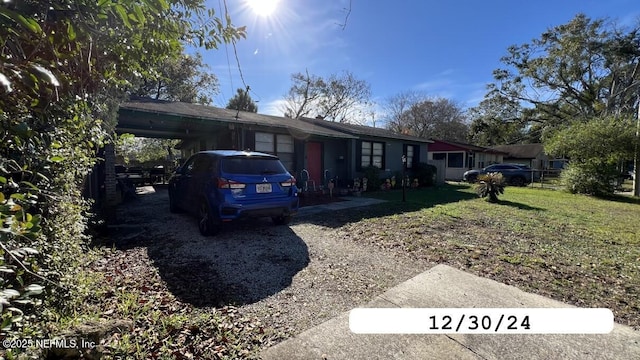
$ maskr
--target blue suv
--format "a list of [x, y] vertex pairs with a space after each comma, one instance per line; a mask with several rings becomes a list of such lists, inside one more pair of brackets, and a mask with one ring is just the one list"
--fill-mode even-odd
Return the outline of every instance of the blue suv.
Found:
[[232, 221], [244, 217], [271, 217], [274, 223], [280, 225], [289, 223], [299, 206], [298, 192], [295, 179], [286, 169], [277, 157], [266, 153], [225, 150], [205, 151], [194, 154], [180, 167], [175, 172], [169, 180], [169, 190], [170, 212], [177, 212], [184, 210], [197, 216], [199, 229], [202, 235], [214, 235], [220, 231], [222, 222]]

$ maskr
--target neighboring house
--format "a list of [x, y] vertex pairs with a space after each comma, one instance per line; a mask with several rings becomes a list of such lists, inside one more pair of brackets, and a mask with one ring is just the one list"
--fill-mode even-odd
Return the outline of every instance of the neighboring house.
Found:
[[275, 154], [298, 179], [309, 180], [314, 186], [326, 185], [329, 179], [338, 178], [338, 186], [346, 187], [353, 178], [361, 176], [363, 167], [370, 165], [376, 166], [386, 173], [380, 176], [388, 176], [402, 169], [402, 155], [407, 155], [409, 168], [426, 159], [429, 140], [394, 133], [385, 129], [331, 122], [319, 119], [294, 119], [219, 108], [195, 104], [144, 99], [135, 99], [120, 105], [118, 133], [131, 133], [138, 136], [174, 138], [183, 139], [179, 146], [184, 159], [197, 151], [215, 149], [246, 149]]
[[505, 163], [514, 163], [526, 165], [533, 169], [540, 170], [548, 168], [548, 157], [544, 151], [543, 145], [538, 143], [532, 144], [522, 144], [504, 145], [492, 146], [493, 149], [507, 153], [503, 159]]
[[491, 148], [508, 153], [504, 158], [504, 162], [523, 164], [527, 165], [533, 169], [539, 170], [556, 169], [563, 169], [568, 160], [559, 158], [550, 158], [544, 151], [543, 145], [539, 143], [532, 144], [498, 145]]
[[433, 143], [428, 145], [428, 160], [437, 166], [436, 162], [444, 163], [445, 175], [445, 179], [450, 180], [461, 180], [465, 171], [472, 169], [480, 169], [495, 163], [502, 163], [504, 156], [508, 155], [507, 153], [499, 150], [462, 143], [450, 141], [438, 140], [433, 140]]

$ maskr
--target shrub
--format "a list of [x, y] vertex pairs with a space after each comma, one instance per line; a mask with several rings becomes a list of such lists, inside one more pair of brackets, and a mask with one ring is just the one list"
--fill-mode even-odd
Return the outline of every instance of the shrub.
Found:
[[567, 190], [573, 193], [579, 193], [595, 195], [608, 195], [613, 193], [619, 181], [619, 173], [617, 165], [633, 157], [635, 152], [634, 147], [637, 140], [635, 134], [635, 120], [628, 117], [607, 117], [591, 119], [570, 124], [565, 128], [558, 131], [545, 141], [545, 151], [551, 155], [568, 157], [571, 161], [568, 167], [561, 173], [561, 182]]
[[505, 182], [502, 173], [489, 173], [487, 174], [482, 174], [478, 176], [478, 182], [476, 190], [479, 196], [483, 198], [487, 197], [489, 202], [498, 202], [498, 195], [504, 193]]
[[416, 178], [417, 178], [420, 186], [433, 186], [435, 183], [437, 168], [433, 165], [428, 164], [421, 162], [417, 164], [411, 170], [411, 181]]
[[382, 184], [382, 180], [380, 178], [380, 172], [381, 170], [377, 167], [371, 165], [363, 168], [363, 177], [367, 178], [367, 190], [372, 191], [379, 190]]
[[[234, 28], [229, 21], [210, 21], [208, 25], [192, 28], [191, 23], [204, 6], [204, 0], [183, 2], [177, 1], [135, 2], [121, 2], [76, 0], [67, 7], [58, 1], [25, 0], [16, 5], [1, 5], [3, 18], [0, 32], [4, 47], [0, 57], [0, 185], [0, 338], [44, 337], [44, 332], [51, 330], [46, 321], [56, 321], [75, 310], [69, 300], [82, 290], [76, 279], [88, 259], [85, 233], [88, 204], [82, 199], [80, 190], [85, 176], [97, 161], [96, 151], [113, 131], [118, 104], [125, 95], [124, 91], [145, 76], [155, 77], [155, 68], [163, 59], [176, 57], [184, 51], [180, 39], [193, 39], [208, 47], [244, 36], [244, 28]], [[22, 349], [7, 350], [10, 359]], [[154, 27], [147, 26], [153, 20]]]
[[601, 196], [613, 194], [618, 182], [619, 172], [614, 164], [607, 164], [600, 162], [592, 162], [588, 163], [570, 163], [563, 171], [560, 176], [560, 183], [565, 189], [572, 193], [577, 193], [595, 195]]

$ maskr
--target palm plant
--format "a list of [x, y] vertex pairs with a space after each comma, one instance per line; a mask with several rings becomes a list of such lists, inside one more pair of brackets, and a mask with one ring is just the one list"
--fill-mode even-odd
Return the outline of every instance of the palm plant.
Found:
[[498, 202], [498, 195], [504, 193], [505, 183], [503, 175], [500, 173], [495, 172], [493, 173], [483, 174], [478, 176], [479, 181], [476, 190], [479, 196], [483, 198], [488, 197], [488, 202]]

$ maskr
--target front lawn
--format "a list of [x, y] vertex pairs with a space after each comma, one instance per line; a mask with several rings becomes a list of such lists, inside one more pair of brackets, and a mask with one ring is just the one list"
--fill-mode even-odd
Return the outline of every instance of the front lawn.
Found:
[[380, 192], [371, 195], [391, 202], [380, 207], [404, 207], [410, 211], [398, 214], [366, 219], [345, 225], [343, 232], [344, 236], [360, 242], [369, 242], [381, 247], [408, 252], [415, 256], [439, 263], [443, 263], [532, 292], [582, 307], [604, 307], [613, 309], [617, 322], [640, 328], [640, 201], [627, 197], [617, 197], [608, 200], [544, 189], [507, 187], [499, 203], [493, 204], [474, 196], [474, 187], [464, 184], [449, 184], [438, 187], [407, 191], [407, 203], [401, 203], [402, 191]]

